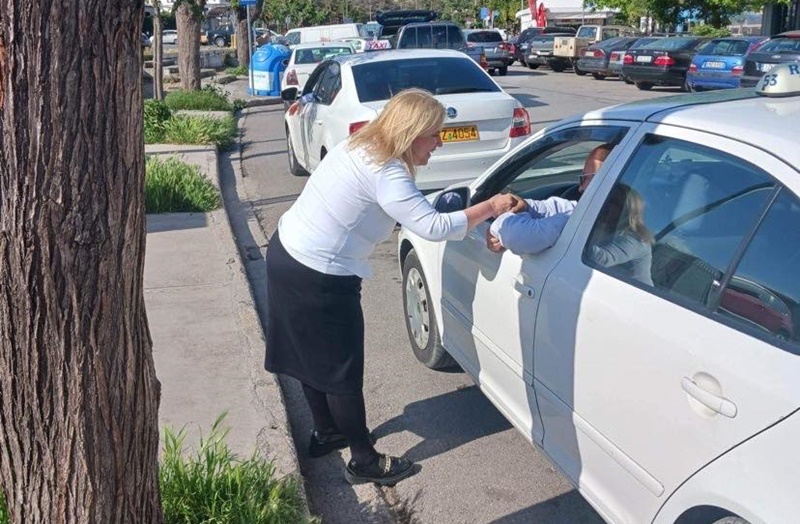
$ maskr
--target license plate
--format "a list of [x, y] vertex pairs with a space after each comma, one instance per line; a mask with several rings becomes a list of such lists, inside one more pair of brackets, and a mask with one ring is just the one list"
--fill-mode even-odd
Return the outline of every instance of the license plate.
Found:
[[479, 140], [479, 136], [477, 126], [473, 125], [468, 126], [452, 127], [445, 128], [440, 131], [440, 138], [443, 143], [461, 142], [470, 141], [475, 141]]
[[704, 68], [713, 69], [724, 69], [725, 67], [725, 62], [717, 61], [707, 61], [705, 62], [704, 62], [702, 67]]
[[648, 63], [652, 62], [653, 58], [652, 56], [642, 55], [644, 56], [637, 56], [636, 58], [636, 62], [647, 63]]
[[776, 64], [761, 63], [763, 64], [759, 64], [759, 71], [764, 72], [770, 71]]

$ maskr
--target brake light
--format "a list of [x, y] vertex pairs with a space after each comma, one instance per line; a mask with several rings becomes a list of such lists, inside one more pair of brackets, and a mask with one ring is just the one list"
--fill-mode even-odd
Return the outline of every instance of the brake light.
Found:
[[697, 65], [693, 63], [692, 63], [689, 68], [689, 71], [692, 72], [696, 72], [697, 70]]
[[738, 65], [733, 67], [732, 66], [731, 73], [734, 75], [742, 75], [743, 73], [743, 69], [744, 69], [742, 65]]
[[512, 119], [512, 125], [509, 136], [512, 138], [525, 136], [531, 133], [530, 117], [526, 109], [521, 107], [514, 108]]
[[499, 47], [501, 50], [510, 51], [512, 46], [511, 44], [507, 43], [504, 42], [499, 45]]
[[600, 49], [597, 49], [593, 51], [593, 57], [596, 58], [602, 58], [605, 56], [605, 52], [604, 51]]
[[615, 61], [615, 62], [619, 60], [620, 53], [618, 52], [612, 52], [610, 59], [611, 61]]
[[623, 63], [627, 65], [633, 64], [634, 62], [633, 56], [629, 54], [625, 54], [623, 58]]
[[481, 53], [480, 58], [480, 65], [484, 70], [488, 70], [489, 66], [488, 60], [487, 59], [484, 53]]
[[292, 85], [299, 86], [299, 83], [296, 71], [292, 69], [287, 72], [286, 79], [286, 84], [288, 85]]
[[654, 65], [659, 66], [666, 67], [675, 65], [675, 62], [673, 58], [669, 56], [660, 56], [655, 59], [654, 64]]
[[359, 121], [361, 122], [356, 122], [350, 123], [349, 128], [349, 135], [352, 135], [359, 131], [362, 128], [370, 122], [367, 121]]

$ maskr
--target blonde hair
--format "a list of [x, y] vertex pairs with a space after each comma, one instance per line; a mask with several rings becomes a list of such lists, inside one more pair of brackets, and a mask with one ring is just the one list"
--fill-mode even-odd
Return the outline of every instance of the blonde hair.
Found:
[[445, 108], [430, 92], [417, 88], [404, 90], [392, 97], [378, 117], [365, 126], [349, 139], [349, 149], [363, 148], [375, 163], [382, 166], [392, 159], [400, 159], [405, 163], [412, 177], [416, 174], [411, 148], [413, 140], [425, 133], [440, 129], [445, 119]]

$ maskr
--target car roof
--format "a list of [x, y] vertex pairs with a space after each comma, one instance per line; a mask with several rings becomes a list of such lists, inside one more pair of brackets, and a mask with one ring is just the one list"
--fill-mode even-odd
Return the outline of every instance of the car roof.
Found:
[[419, 58], [433, 58], [448, 57], [463, 58], [471, 61], [472, 59], [462, 52], [456, 50], [436, 49], [397, 49], [395, 50], [381, 50], [349, 55], [341, 55], [331, 59], [346, 65], [356, 65], [368, 62], [380, 62], [396, 60]]
[[794, 166], [800, 166], [800, 150], [797, 146], [796, 132], [797, 126], [797, 116], [800, 112], [800, 95], [781, 98], [760, 96], [752, 89], [736, 89], [685, 95], [670, 96], [656, 99], [637, 101], [592, 111], [566, 119], [570, 121], [607, 119], [658, 123], [699, 130], [739, 140], [770, 152]]
[[311, 42], [299, 44], [292, 46], [292, 51], [307, 49], [314, 49], [328, 47], [346, 47], [347, 42], [339, 41], [319, 41], [317, 42]]

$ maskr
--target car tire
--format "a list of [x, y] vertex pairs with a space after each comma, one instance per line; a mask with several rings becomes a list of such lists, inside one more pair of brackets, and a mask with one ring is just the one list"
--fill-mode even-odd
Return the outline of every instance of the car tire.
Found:
[[495, 76], [496, 74], [496, 69], [492, 68], [491, 68], [487, 70], [487, 71], [490, 76]]
[[683, 84], [681, 87], [681, 91], [689, 93], [692, 93], [697, 92], [689, 82], [688, 79], [685, 79]]
[[557, 73], [560, 73], [564, 71], [566, 69], [562, 66], [551, 66], [551, 70]]
[[538, 64], [532, 64], [528, 63], [527, 66], [529, 69], [533, 70], [538, 69], [540, 65]]
[[633, 85], [634, 83], [634, 81], [633, 81], [627, 77], [625, 77], [621, 76], [622, 80], [628, 85]]
[[578, 66], [576, 62], [573, 66], [573, 70], [576, 75], [581, 76], [585, 76], [587, 73], [588, 72], [581, 70]]
[[225, 38], [221, 36], [219, 36], [214, 39], [214, 42], [215, 46], [220, 47], [227, 47], [227, 44]]
[[600, 73], [594, 72], [596, 73], [592, 73], [592, 77], [596, 80], [605, 80], [606, 76]]
[[508, 72], [508, 68], [509, 67], [505, 66], [498, 69], [498, 72], [500, 76], [506, 76]]
[[403, 298], [405, 322], [410, 343], [414, 354], [418, 361], [431, 369], [443, 369], [454, 366], [455, 362], [442, 345], [427, 281], [415, 251], [411, 250], [403, 261]]
[[289, 131], [287, 126], [286, 131], [287, 151], [289, 167], [289, 170], [292, 175], [299, 176], [307, 176], [309, 173], [301, 166], [297, 160], [296, 156], [291, 140]]
[[649, 82], [634, 82], [637, 88], [640, 90], [648, 91], [651, 90], [654, 85], [655, 84], [653, 84]]

